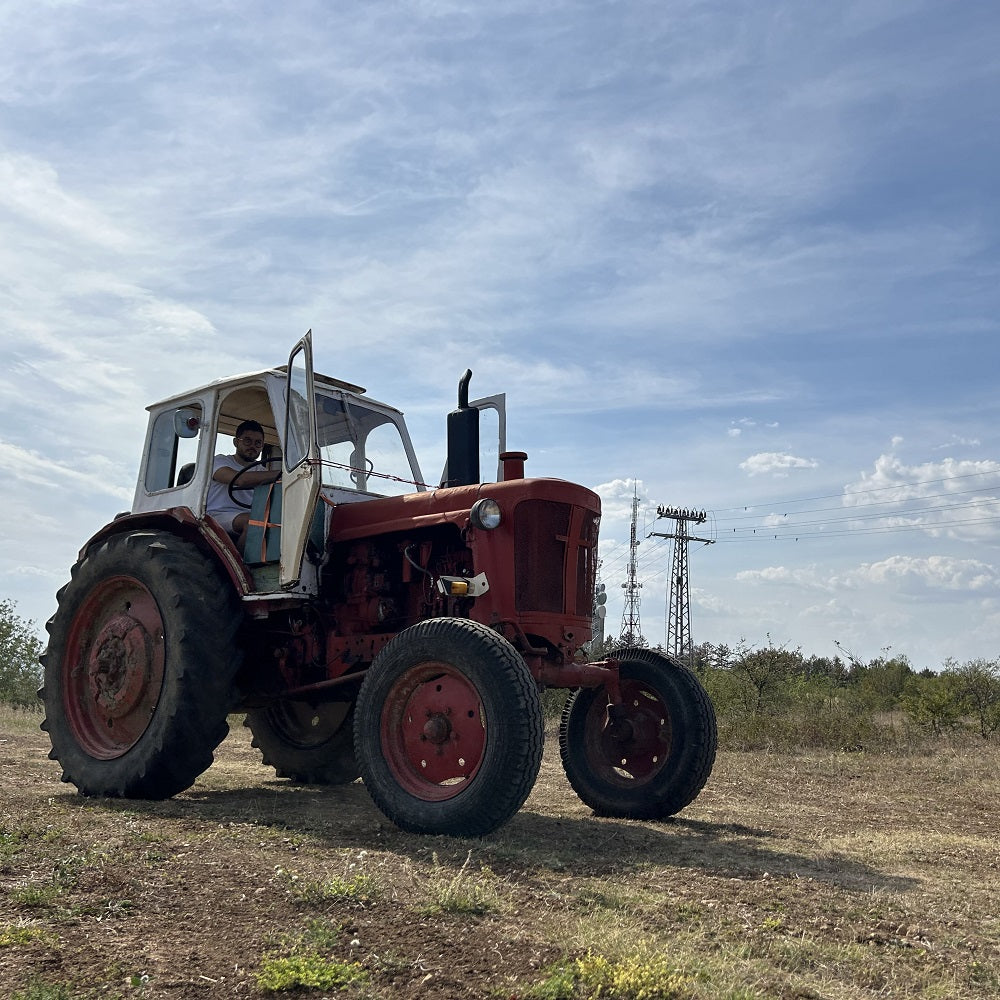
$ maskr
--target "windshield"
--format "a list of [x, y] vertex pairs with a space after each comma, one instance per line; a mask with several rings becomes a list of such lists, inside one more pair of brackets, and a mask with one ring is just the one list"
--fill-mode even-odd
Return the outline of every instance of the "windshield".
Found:
[[322, 485], [382, 496], [401, 495], [416, 492], [423, 485], [416, 483], [399, 427], [393, 415], [369, 407], [362, 402], [343, 394], [326, 391], [316, 393], [318, 441], [322, 463]]

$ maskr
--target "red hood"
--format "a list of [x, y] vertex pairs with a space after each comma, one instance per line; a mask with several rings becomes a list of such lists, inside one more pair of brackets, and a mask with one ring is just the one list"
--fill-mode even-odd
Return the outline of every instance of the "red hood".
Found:
[[337, 505], [334, 509], [331, 524], [331, 540], [342, 541], [370, 536], [374, 533], [388, 533], [447, 523], [457, 523], [462, 528], [473, 504], [481, 497], [489, 497], [497, 501], [505, 515], [511, 515], [515, 506], [524, 499], [543, 499], [573, 504], [600, 514], [600, 497], [585, 487], [564, 480], [547, 479], [518, 479], [505, 482], [435, 489], [424, 492]]

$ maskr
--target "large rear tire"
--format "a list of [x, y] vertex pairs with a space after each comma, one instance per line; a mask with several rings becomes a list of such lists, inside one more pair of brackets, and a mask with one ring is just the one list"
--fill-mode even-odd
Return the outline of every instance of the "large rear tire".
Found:
[[239, 601], [231, 584], [214, 563], [191, 544], [165, 531], [142, 531], [113, 536], [97, 545], [74, 567], [71, 581], [58, 592], [58, 610], [46, 625], [50, 641], [43, 656], [45, 721], [41, 724], [52, 740], [51, 758], [63, 765], [62, 781], [72, 782], [85, 795], [156, 799], [167, 798], [188, 787], [212, 763], [214, 750], [228, 733], [227, 714], [233, 700], [233, 678], [241, 662], [235, 638], [241, 619]]
[[559, 736], [561, 757], [568, 778], [577, 795], [600, 816], [656, 820], [672, 815], [690, 803], [702, 790], [711, 772], [717, 748], [716, 718], [711, 701], [695, 675], [687, 667], [659, 653], [644, 649], [627, 649], [619, 652], [622, 706], [609, 706], [605, 689], [581, 689], [570, 696], [563, 713]]
[[469, 620], [441, 618], [424, 621], [398, 634], [377, 656], [362, 683], [355, 715], [355, 747], [365, 786], [381, 811], [400, 828], [416, 833], [479, 836], [494, 831], [518, 811], [532, 789], [540, 767], [544, 734], [543, 716], [537, 686], [521, 656], [503, 637], [485, 626]]
[[338, 785], [352, 782], [360, 776], [353, 744], [354, 706], [352, 702], [332, 702], [315, 705], [300, 701], [284, 701], [268, 707], [248, 711], [245, 724], [253, 734], [252, 745], [261, 751], [264, 764], [273, 766], [278, 777], [285, 778], [297, 783]]

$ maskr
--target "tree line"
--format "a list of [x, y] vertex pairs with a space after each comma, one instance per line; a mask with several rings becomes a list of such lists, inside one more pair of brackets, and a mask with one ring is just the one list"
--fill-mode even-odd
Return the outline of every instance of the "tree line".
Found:
[[[976, 659], [961, 663], [949, 659], [939, 671], [913, 669], [905, 655], [889, 655], [889, 648], [867, 662], [847, 653], [832, 657], [811, 656], [773, 644], [759, 648], [704, 643], [693, 648], [689, 663], [706, 688], [716, 709], [722, 745], [735, 749], [790, 749], [803, 746], [834, 746], [849, 749], [888, 749], [910, 746], [922, 739], [938, 739], [952, 734], [971, 733], [986, 741], [1000, 735], [1000, 660]], [[19, 708], [39, 708], [37, 690], [42, 680], [39, 658], [44, 646], [33, 622], [18, 616], [14, 600], [0, 598], [0, 702]], [[615, 655], [617, 642], [613, 637], [591, 653], [592, 660]], [[562, 692], [553, 692], [552, 711], [561, 706]]]
[[[721, 744], [736, 749], [788, 749], [805, 746], [833, 746], [846, 749], [890, 750], [967, 732], [987, 741], [1000, 735], [1000, 661], [979, 658], [960, 663], [949, 659], [939, 671], [913, 668], [905, 655], [890, 655], [888, 647], [867, 662], [848, 653], [831, 657], [804, 655], [801, 650], [775, 645], [769, 638], [765, 647], [704, 643], [693, 648], [689, 663], [711, 696], [718, 717]], [[592, 655], [596, 659], [614, 655], [616, 642], [613, 638]]]

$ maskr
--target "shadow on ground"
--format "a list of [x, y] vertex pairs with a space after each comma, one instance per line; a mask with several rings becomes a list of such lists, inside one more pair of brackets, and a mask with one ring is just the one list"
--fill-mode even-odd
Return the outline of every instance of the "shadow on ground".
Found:
[[616, 820], [589, 816], [553, 816], [524, 808], [507, 825], [487, 837], [467, 839], [409, 834], [398, 829], [375, 807], [361, 782], [340, 786], [301, 786], [275, 780], [250, 788], [226, 789], [194, 788], [166, 801], [95, 799], [67, 794], [66, 803], [82, 808], [174, 820], [200, 827], [250, 825], [312, 838], [331, 848], [382, 850], [425, 861], [430, 851], [439, 852], [442, 864], [461, 865], [469, 850], [496, 870], [557, 871], [580, 877], [605, 877], [653, 868], [690, 870], [711, 876], [749, 881], [777, 878], [812, 879], [856, 891], [884, 890], [903, 893], [916, 885], [915, 880], [894, 876], [838, 853], [810, 857], [781, 847], [782, 839], [766, 828], [675, 817], [661, 822]]

